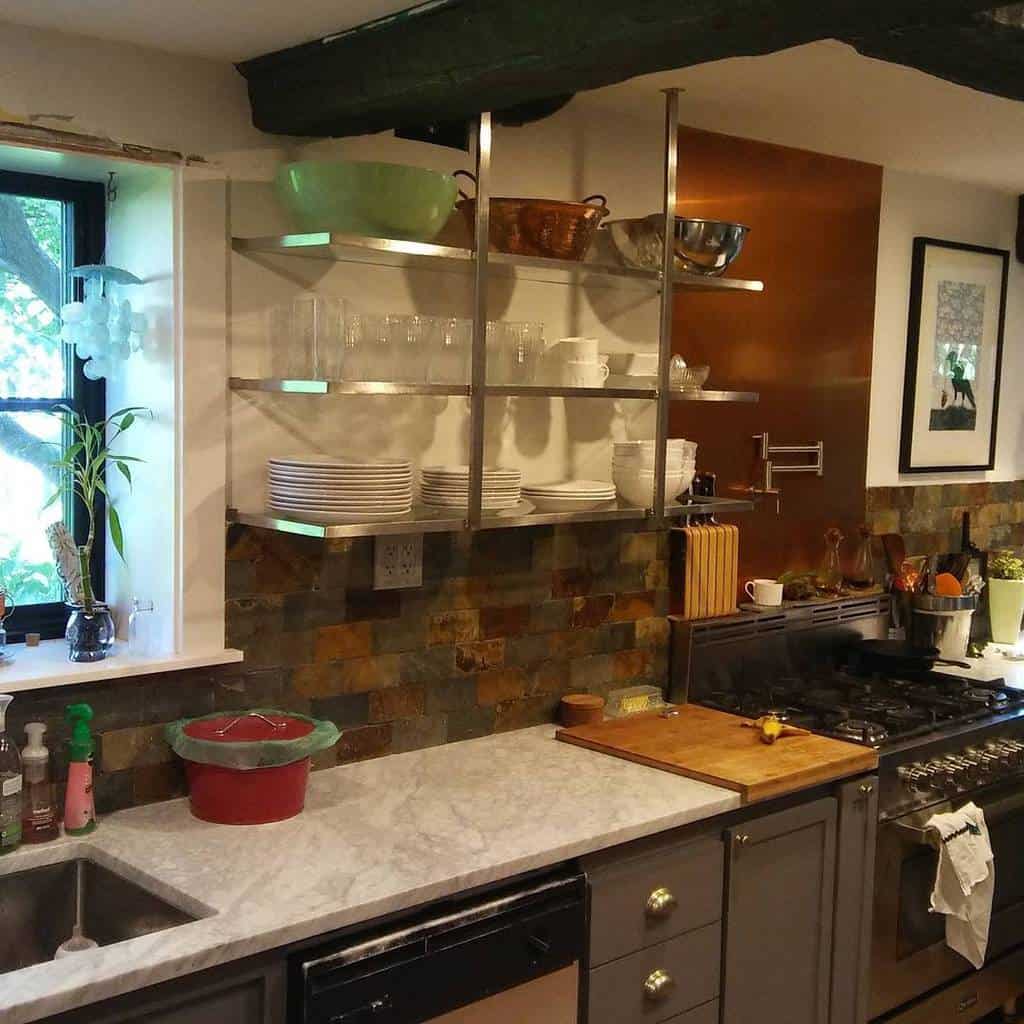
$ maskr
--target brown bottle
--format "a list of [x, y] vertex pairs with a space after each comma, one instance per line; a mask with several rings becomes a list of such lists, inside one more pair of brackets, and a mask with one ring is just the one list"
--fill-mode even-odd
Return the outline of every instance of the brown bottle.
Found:
[[872, 550], [872, 531], [865, 525], [861, 525], [858, 529], [860, 540], [846, 582], [853, 588], [865, 590], [871, 588], [874, 584], [874, 572]]

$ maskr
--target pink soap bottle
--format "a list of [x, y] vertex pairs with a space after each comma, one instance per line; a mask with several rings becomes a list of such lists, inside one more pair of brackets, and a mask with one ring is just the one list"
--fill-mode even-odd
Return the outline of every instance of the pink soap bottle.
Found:
[[94, 805], [92, 756], [94, 752], [94, 743], [89, 726], [94, 714], [89, 704], [79, 703], [67, 706], [65, 715], [71, 725], [70, 758], [65, 798], [64, 821], [65, 832], [70, 835], [82, 835], [92, 832], [96, 827], [96, 818]]

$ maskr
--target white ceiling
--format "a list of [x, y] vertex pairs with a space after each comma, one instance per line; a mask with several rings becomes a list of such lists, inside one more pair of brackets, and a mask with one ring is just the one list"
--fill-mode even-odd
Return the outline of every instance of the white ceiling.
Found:
[[316, 39], [416, 5], [419, 0], [300, 0], [290, 3], [279, 0], [0, 0], [0, 20], [140, 45], [169, 52], [223, 60], [238, 61]]

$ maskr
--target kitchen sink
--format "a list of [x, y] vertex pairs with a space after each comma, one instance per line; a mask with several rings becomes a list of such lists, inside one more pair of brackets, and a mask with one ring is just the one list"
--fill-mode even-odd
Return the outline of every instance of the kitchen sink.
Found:
[[53, 959], [58, 946], [71, 937], [77, 918], [83, 935], [104, 946], [191, 922], [198, 918], [150, 891], [89, 859], [75, 858], [53, 864], [0, 875], [0, 974]]

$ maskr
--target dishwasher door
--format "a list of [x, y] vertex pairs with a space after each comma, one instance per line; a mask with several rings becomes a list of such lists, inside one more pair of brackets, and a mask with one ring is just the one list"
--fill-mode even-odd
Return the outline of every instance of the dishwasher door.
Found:
[[585, 945], [585, 883], [582, 875], [558, 875], [452, 904], [369, 934], [343, 938], [314, 951], [306, 951], [295, 964], [292, 1021], [303, 1024], [471, 1024], [485, 1020], [492, 1024], [529, 1021], [533, 1024], [576, 1024], [579, 968]]

